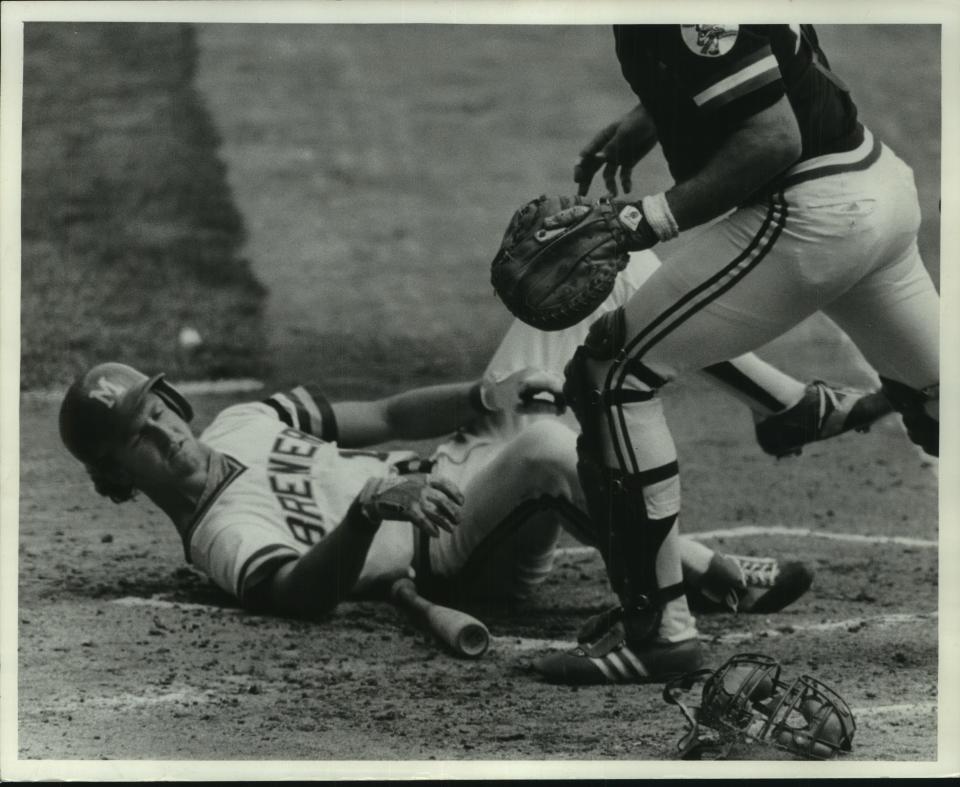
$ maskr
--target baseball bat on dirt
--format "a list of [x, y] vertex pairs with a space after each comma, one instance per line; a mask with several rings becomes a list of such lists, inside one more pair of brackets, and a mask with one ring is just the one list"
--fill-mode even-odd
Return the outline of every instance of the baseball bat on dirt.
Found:
[[461, 611], [436, 604], [420, 596], [412, 580], [406, 577], [395, 580], [391, 588], [391, 597], [395, 603], [409, 613], [413, 620], [421, 627], [434, 635], [457, 655], [469, 658], [479, 658], [487, 650], [489, 643], [489, 633], [485, 625], [475, 618]]

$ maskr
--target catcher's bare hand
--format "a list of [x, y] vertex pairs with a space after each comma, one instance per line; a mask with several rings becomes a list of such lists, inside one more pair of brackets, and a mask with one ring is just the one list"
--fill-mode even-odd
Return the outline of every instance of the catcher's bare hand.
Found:
[[566, 410], [562, 392], [564, 379], [555, 373], [534, 368], [524, 368], [500, 379], [486, 378], [481, 382], [481, 398], [485, 407], [489, 410], [511, 412], [522, 415], [539, 414], [561, 414]]
[[419, 529], [434, 537], [438, 536], [440, 529], [450, 532], [460, 523], [464, 501], [464, 495], [453, 482], [440, 476], [414, 473], [403, 475], [371, 478], [357, 497], [363, 513], [370, 521], [378, 524], [384, 520], [410, 521]]
[[595, 173], [603, 166], [603, 179], [609, 196], [618, 196], [616, 177], [618, 172], [624, 194], [632, 191], [632, 172], [634, 167], [652, 148], [656, 142], [656, 132], [652, 122], [645, 110], [639, 105], [622, 118], [608, 125], [595, 135], [581, 151], [574, 169], [574, 179], [578, 186], [578, 195], [585, 196], [588, 192]]

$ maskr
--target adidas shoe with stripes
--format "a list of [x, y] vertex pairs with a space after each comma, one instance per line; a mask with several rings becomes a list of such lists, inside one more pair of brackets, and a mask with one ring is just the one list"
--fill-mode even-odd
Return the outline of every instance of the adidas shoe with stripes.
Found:
[[617, 623], [591, 643], [582, 642], [570, 650], [547, 655], [535, 662], [535, 668], [548, 682], [571, 685], [635, 684], [663, 682], [674, 676], [699, 669], [702, 665], [702, 654], [700, 641], [696, 636], [680, 642], [670, 642], [654, 638], [639, 643], [628, 643], [624, 637], [622, 624]]

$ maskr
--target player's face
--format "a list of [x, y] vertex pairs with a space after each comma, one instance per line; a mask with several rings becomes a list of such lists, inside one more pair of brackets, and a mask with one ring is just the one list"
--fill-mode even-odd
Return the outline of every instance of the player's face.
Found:
[[127, 441], [113, 450], [114, 461], [129, 473], [137, 487], [150, 487], [166, 483], [176, 483], [189, 478], [205, 470], [207, 457], [185, 421], [156, 394], [151, 392], [146, 397], [135, 419]]

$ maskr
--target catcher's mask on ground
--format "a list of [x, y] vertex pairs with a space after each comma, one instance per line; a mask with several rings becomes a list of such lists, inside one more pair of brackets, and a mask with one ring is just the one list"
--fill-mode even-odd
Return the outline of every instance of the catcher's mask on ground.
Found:
[[[733, 750], [756, 744], [774, 746], [798, 758], [811, 759], [828, 759], [843, 751], [850, 751], [856, 726], [852, 713], [846, 703], [829, 687], [806, 674], [788, 683], [780, 680], [781, 666], [776, 660], [760, 654], [737, 654], [715, 671], [702, 670], [679, 677], [664, 686], [663, 697], [668, 703], [678, 705], [690, 727], [677, 745], [682, 759], [733, 759]], [[701, 706], [689, 708], [681, 698], [702, 682]]]
[[193, 414], [192, 407], [184, 397], [159, 374], [148, 376], [129, 366], [118, 363], [104, 363], [94, 367], [76, 380], [67, 391], [60, 410], [59, 423], [61, 439], [72, 455], [89, 466], [97, 467], [108, 450], [127, 434], [147, 394], [152, 390], [186, 421], [191, 421]]

